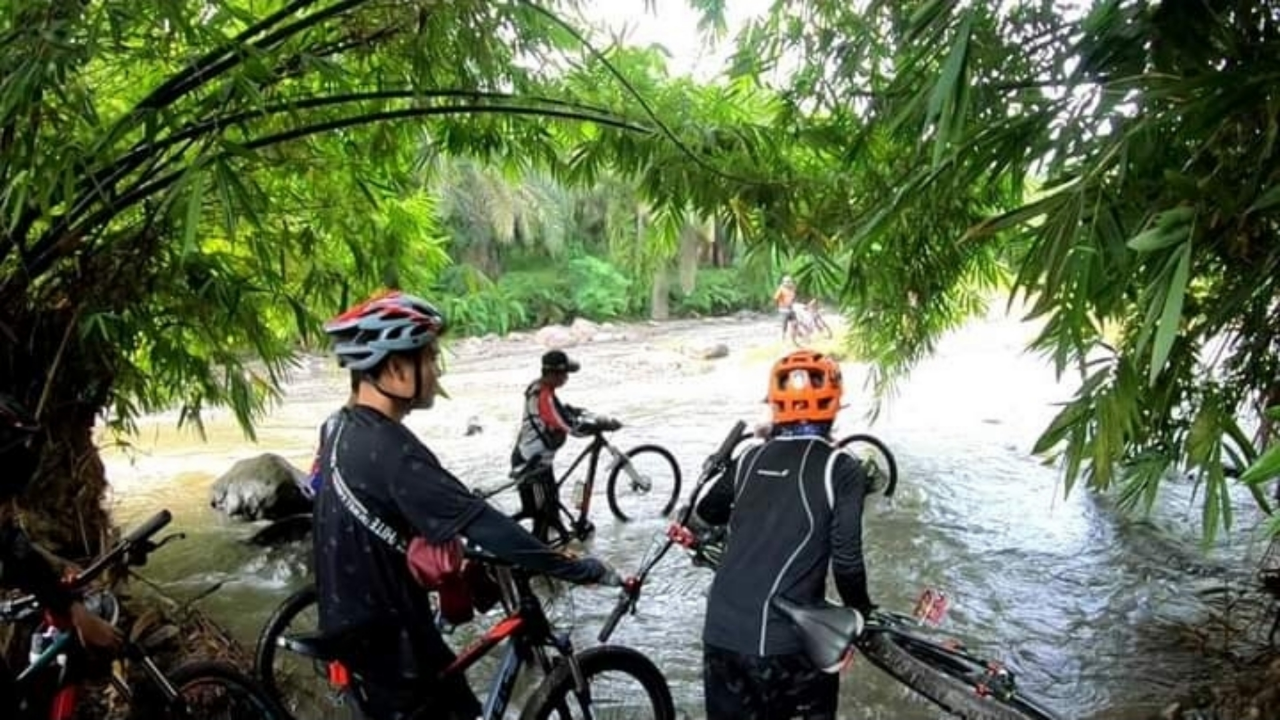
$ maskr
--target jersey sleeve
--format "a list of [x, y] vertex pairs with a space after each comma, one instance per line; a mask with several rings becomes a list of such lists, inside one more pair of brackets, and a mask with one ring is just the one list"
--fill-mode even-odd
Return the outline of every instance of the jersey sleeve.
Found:
[[484, 501], [467, 490], [463, 484], [425, 452], [409, 452], [400, 466], [400, 470], [390, 484], [390, 496], [400, 512], [416, 531], [433, 543], [442, 543], [459, 535], [468, 524], [483, 511], [486, 505]]
[[862, 542], [862, 521], [865, 499], [869, 486], [867, 476], [858, 462], [845, 453], [836, 453], [827, 469], [827, 480], [833, 496], [833, 513], [831, 531], [832, 552], [831, 566], [837, 590], [846, 605], [864, 611], [871, 607]]

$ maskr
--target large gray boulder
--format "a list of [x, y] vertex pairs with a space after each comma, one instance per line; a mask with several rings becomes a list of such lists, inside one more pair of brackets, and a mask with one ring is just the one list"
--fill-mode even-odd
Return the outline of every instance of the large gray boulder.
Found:
[[578, 340], [570, 328], [562, 325], [548, 325], [538, 330], [534, 335], [535, 341], [549, 349], [562, 349], [572, 347], [578, 344]]
[[240, 460], [214, 482], [211, 491], [211, 507], [227, 516], [246, 520], [273, 519], [310, 512], [311, 503], [301, 491], [307, 475], [283, 458], [273, 453], [264, 454]]

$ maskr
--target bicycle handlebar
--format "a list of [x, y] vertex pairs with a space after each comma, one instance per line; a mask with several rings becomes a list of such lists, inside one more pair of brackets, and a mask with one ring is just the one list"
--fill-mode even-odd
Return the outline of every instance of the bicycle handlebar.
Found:
[[[66, 583], [69, 588], [78, 591], [110, 567], [117, 564], [123, 559], [128, 565], [140, 565], [144, 563], [148, 553], [159, 546], [150, 544], [150, 538], [166, 526], [172, 521], [172, 514], [166, 509], [158, 512], [128, 534], [112, 549], [92, 562], [89, 566], [75, 575]], [[0, 622], [14, 622], [25, 618], [40, 609], [39, 602], [33, 594], [0, 602]]]
[[704, 461], [703, 468], [704, 473], [710, 472], [726, 463], [733, 449], [743, 440], [747, 425], [745, 421], [738, 420], [717, 450]]
[[[625, 580], [617, 601], [597, 636], [598, 642], [606, 643], [624, 614], [634, 610], [640, 596], [642, 587], [649, 573], [666, 554], [675, 542], [669, 532], [663, 546], [643, 563], [637, 574]], [[676, 520], [677, 525], [686, 525], [693, 510], [693, 505], [705, 484], [724, 466], [733, 450], [746, 436], [746, 421], [738, 420], [717, 449], [703, 463], [702, 472], [691, 493], [690, 501]]]
[[[123, 559], [130, 565], [140, 565], [145, 563], [146, 555], [155, 547], [149, 547], [151, 537], [172, 522], [172, 514], [166, 509], [158, 512], [132, 531], [108, 553], [100, 557], [73, 578], [71, 586], [77, 588], [81, 587], [98, 576], [109, 567], [118, 563]], [[140, 551], [139, 556], [131, 556], [135, 551]]]

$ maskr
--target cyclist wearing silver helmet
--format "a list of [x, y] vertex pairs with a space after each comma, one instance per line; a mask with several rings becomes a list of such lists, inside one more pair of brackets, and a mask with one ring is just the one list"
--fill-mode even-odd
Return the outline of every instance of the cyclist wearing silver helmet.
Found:
[[[455, 657], [438, 632], [427, 592], [412, 578], [405, 559], [368, 520], [370, 515], [401, 537], [416, 536], [436, 545], [461, 537], [514, 564], [572, 582], [618, 584], [617, 574], [594, 557], [577, 559], [550, 550], [504, 514], [471, 493], [402, 422], [410, 410], [430, 408], [440, 390], [440, 338], [446, 331], [445, 317], [426, 300], [393, 291], [353, 307], [324, 325], [341, 365], [359, 377], [352, 403], [341, 409], [321, 451], [322, 480], [314, 511], [314, 558], [322, 632], [341, 638], [341, 659], [352, 673], [358, 704], [370, 720], [398, 720], [430, 706], [432, 718], [475, 718], [482, 709], [463, 678], [441, 683], [436, 677]], [[364, 508], [363, 520], [352, 507]]]

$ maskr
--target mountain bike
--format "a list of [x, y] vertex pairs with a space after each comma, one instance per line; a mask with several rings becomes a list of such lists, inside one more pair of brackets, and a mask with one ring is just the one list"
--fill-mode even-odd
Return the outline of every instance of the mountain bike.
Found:
[[[686, 504], [661, 541], [647, 553], [635, 575], [625, 580], [618, 599], [597, 636], [600, 642], [607, 642], [623, 615], [634, 614], [643, 587], [651, 572], [673, 546], [680, 545], [693, 552], [693, 560], [696, 565], [712, 568], [717, 566], [727, 533], [722, 527], [696, 538], [688, 528], [689, 519], [704, 488], [726, 471], [736, 449], [756, 435], [747, 431], [745, 422], [739, 420], [726, 435], [718, 449], [706, 458]], [[856, 432], [833, 443], [840, 450], [851, 454], [861, 462], [871, 481], [872, 490], [890, 498], [895, 494], [898, 480], [897, 460], [884, 442], [869, 434]]]
[[829, 604], [813, 607], [799, 605], [781, 597], [775, 597], [772, 604], [798, 628], [807, 654], [816, 667], [832, 671], [844, 666], [851, 659], [854, 648], [871, 663], [955, 717], [971, 720], [1056, 720], [1057, 716], [1040, 701], [1024, 692], [1018, 685], [1015, 672], [1000, 662], [975, 655], [955, 640], [936, 640], [925, 636], [925, 623], [913, 615], [877, 610], [865, 619], [855, 609]]
[[[226, 718], [230, 720], [279, 720], [279, 711], [256, 683], [225, 663], [201, 661], [186, 664], [164, 673], [139, 643], [126, 639], [118, 657], [140, 665], [149, 686], [143, 690], [157, 694], [160, 708], [154, 716], [144, 713], [151, 703], [134, 702], [138, 694], [122, 679], [112, 672], [108, 681], [133, 707], [132, 718], [180, 719]], [[80, 684], [94, 675], [89, 656], [78, 644], [75, 631], [64, 618], [43, 610], [32, 595], [0, 603], [0, 622], [15, 623], [43, 616], [32, 636], [30, 664], [15, 678], [23, 703], [19, 719], [68, 720], [75, 716], [81, 700]], [[116, 546], [66, 582], [90, 610], [115, 626], [119, 618], [119, 603], [113, 594], [106, 590], [86, 591], [87, 585], [108, 570], [144, 565], [149, 554], [182, 534], [173, 534], [155, 543], [149, 539], [171, 522], [171, 515], [167, 510], [157, 513], [128, 535]]]
[[806, 342], [820, 331], [829, 339], [833, 337], [833, 331], [823, 318], [819, 304], [815, 299], [807, 303], [798, 302], [793, 305], [794, 325], [795, 332], [793, 336], [797, 343]]
[[[638, 711], [635, 716], [657, 720], [676, 720], [675, 708], [668, 684], [660, 670], [643, 654], [627, 647], [603, 645], [577, 652], [566, 633], [557, 632], [546, 615], [541, 603], [531, 587], [529, 574], [487, 553], [469, 548], [467, 558], [488, 564], [501, 587], [506, 616], [463, 650], [439, 676], [443, 679], [462, 674], [497, 648], [505, 644], [499, 667], [483, 706], [483, 720], [496, 720], [504, 716], [523, 668], [530, 665], [541, 671], [543, 678], [526, 703], [520, 715], [521, 720], [588, 718], [601, 709]], [[283, 634], [275, 638], [276, 656], [283, 650], [312, 662], [315, 674], [325, 677], [332, 703], [345, 702], [358, 688], [358, 678], [338, 660], [355, 637], [314, 633]], [[634, 681], [631, 687], [619, 689], [604, 680], [610, 673]], [[440, 708], [425, 708], [414, 715], [415, 720], [425, 720]], [[273, 679], [267, 687], [280, 687]], [[275, 696], [287, 704], [289, 698]]]
[[[624, 452], [609, 441], [607, 433], [621, 428], [621, 423], [604, 418], [588, 417], [579, 428], [582, 433], [590, 435], [591, 440], [556, 481], [557, 522], [547, 528], [535, 518], [534, 535], [554, 546], [585, 540], [594, 533], [594, 524], [589, 520], [592, 497], [602, 454], [607, 453], [609, 458], [606, 492], [610, 510], [619, 521], [626, 522], [635, 517], [648, 516], [667, 517], [674, 508], [680, 492], [682, 478], [678, 463], [670, 451], [656, 444], [647, 444], [634, 447]], [[513, 472], [510, 481], [496, 488], [474, 490], [480, 497], [488, 499], [530, 480], [542, 468], [531, 463]], [[585, 460], [585, 476], [575, 483], [571, 507], [562, 500], [564, 486]], [[644, 496], [653, 496], [647, 503]]]

